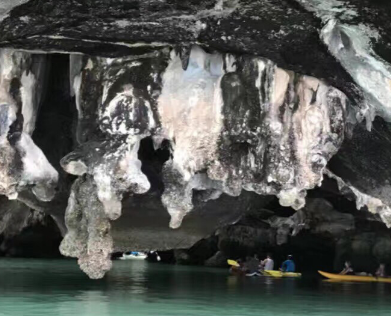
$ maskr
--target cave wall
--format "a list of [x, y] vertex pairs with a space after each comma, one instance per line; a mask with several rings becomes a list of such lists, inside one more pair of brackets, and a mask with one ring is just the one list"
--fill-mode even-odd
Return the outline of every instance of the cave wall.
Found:
[[[362, 232], [352, 224], [362, 215], [342, 212], [328, 196], [331, 189], [335, 197], [356, 201], [356, 207], [369, 215], [363, 220], [391, 226], [388, 174], [391, 81], [389, 25], [387, 17], [391, 6], [381, 2], [314, 0], [280, 1], [271, 0], [167, 1], [56, 1], [30, 0], [14, 2], [6, 0], [0, 6], [0, 193], [30, 210], [50, 215], [64, 236], [60, 249], [64, 255], [78, 258], [81, 268], [91, 277], [100, 279], [111, 266], [110, 255], [113, 251], [187, 248], [216, 231], [225, 236], [219, 244], [222, 252], [232, 247], [247, 250], [264, 247], [242, 236], [257, 236], [269, 246], [287, 244], [303, 251], [301, 234], [320, 237], [319, 244], [347, 239], [345, 250], [335, 249], [336, 259], [353, 255], [354, 233], [377, 244], [376, 238]], [[298, 211], [282, 217], [277, 206], [268, 211], [276, 213], [270, 218], [262, 211], [275, 195], [280, 204]], [[263, 218], [255, 224], [237, 222], [250, 209]], [[310, 191], [322, 185], [318, 198], [329, 198], [315, 207]], [[387, 240], [388, 232], [385, 228], [383, 240]], [[289, 238], [297, 236], [295, 245]]]

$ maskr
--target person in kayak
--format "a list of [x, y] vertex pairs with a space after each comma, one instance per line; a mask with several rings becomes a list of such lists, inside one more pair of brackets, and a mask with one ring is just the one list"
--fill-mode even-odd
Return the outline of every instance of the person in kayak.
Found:
[[259, 274], [259, 260], [256, 255], [252, 257], [247, 257], [245, 263], [246, 273], [252, 275]]
[[385, 264], [380, 264], [377, 270], [375, 275], [377, 276], [375, 277], [386, 277]]
[[270, 254], [267, 254], [267, 255], [266, 259], [262, 260], [260, 265], [261, 269], [262, 270], [266, 270], [266, 271], [275, 269], [274, 268], [274, 262]]
[[282, 263], [281, 270], [283, 272], [295, 272], [295, 263], [294, 263], [292, 255], [288, 255], [288, 256], [287, 260]]
[[353, 269], [350, 261], [346, 261], [344, 265], [344, 269], [338, 274], [345, 275], [354, 275], [354, 271]]

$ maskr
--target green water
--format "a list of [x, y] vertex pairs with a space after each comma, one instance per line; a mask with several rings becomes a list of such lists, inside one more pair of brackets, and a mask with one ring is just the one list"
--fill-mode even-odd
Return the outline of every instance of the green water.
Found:
[[104, 280], [94, 281], [87, 278], [78, 269], [74, 261], [60, 260], [56, 261], [0, 259], [0, 315], [21, 315], [58, 316], [62, 315], [83, 316], [131, 315], [140, 316], [165, 315], [169, 316], [204, 315], [216, 316], [221, 315], [245, 316], [249, 315], [276, 316], [307, 315], [328, 316], [369, 315], [380, 316], [391, 315], [391, 284], [370, 284], [348, 283], [340, 284], [308, 280], [257, 278], [239, 278], [228, 276], [225, 270], [157, 264], [133, 261], [116, 261], [113, 269]]

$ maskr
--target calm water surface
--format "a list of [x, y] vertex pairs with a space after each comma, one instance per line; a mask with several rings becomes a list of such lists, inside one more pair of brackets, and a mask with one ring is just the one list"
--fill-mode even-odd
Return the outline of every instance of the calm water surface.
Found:
[[265, 316], [294, 315], [340, 316], [358, 315], [391, 316], [391, 284], [330, 283], [313, 280], [274, 279], [268, 278], [239, 278], [228, 276], [225, 270], [157, 264], [133, 261], [116, 261], [113, 269], [104, 280], [92, 281], [79, 271], [75, 261], [59, 260], [55, 261], [0, 259], [0, 315], [21, 315], [58, 316], [62, 315], [83, 316], [132, 315], [140, 316], [147, 315], [187, 316], [185, 315], [236, 316], [259, 315]]

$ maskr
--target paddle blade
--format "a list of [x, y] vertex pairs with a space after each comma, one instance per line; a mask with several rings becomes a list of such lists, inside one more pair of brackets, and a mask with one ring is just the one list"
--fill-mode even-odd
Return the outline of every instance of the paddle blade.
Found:
[[229, 259], [228, 258], [227, 263], [231, 266], [239, 267], [240, 266], [238, 262], [234, 260]]

